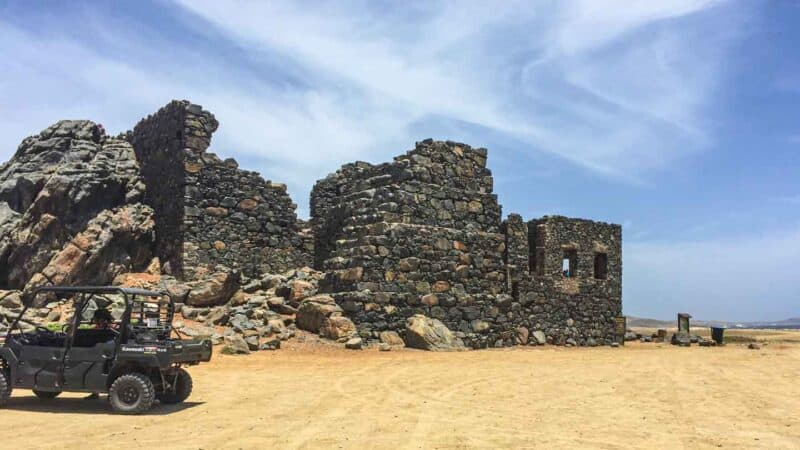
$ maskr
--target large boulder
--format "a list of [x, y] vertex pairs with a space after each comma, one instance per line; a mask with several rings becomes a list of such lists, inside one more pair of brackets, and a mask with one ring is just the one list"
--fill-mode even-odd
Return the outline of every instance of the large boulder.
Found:
[[334, 314], [341, 314], [342, 310], [335, 302], [332, 297], [325, 295], [318, 295], [305, 299], [301, 304], [296, 315], [296, 323], [298, 327], [304, 330], [318, 333], [328, 317]]
[[236, 272], [225, 271], [212, 274], [209, 278], [190, 282], [186, 284], [189, 289], [188, 295], [185, 301], [186, 305], [202, 307], [216, 306], [226, 304], [239, 289], [240, 275]]
[[406, 322], [405, 336], [404, 340], [407, 347], [433, 351], [458, 351], [465, 350], [464, 342], [456, 336], [439, 320], [418, 314], [408, 318]]
[[345, 337], [349, 337], [355, 334], [357, 330], [355, 325], [349, 318], [339, 315], [331, 315], [324, 320], [320, 328], [319, 333], [323, 337], [335, 340]]
[[[37, 135], [26, 138], [20, 145], [12, 159], [0, 167], [0, 284], [19, 289], [27, 285], [34, 275], [43, 271], [60, 252], [78, 253], [87, 251], [79, 245], [68, 246], [74, 238], [86, 231], [91, 235], [96, 232], [87, 229], [93, 222], [95, 228], [107, 229], [125, 225], [108, 223], [121, 207], [141, 201], [145, 188], [139, 174], [139, 169], [132, 146], [127, 141], [108, 137], [100, 126], [90, 121], [60, 121]], [[110, 282], [106, 268], [102, 266], [105, 259], [112, 259], [114, 265], [131, 264], [131, 270], [143, 270], [137, 264], [141, 262], [146, 265], [149, 261], [140, 261], [135, 257], [141, 253], [136, 249], [129, 263], [117, 250], [99, 252], [104, 255], [95, 257], [94, 262], [104, 273], [97, 275], [87, 274], [89, 278], [104, 278], [97, 282]], [[65, 253], [60, 257], [70, 260], [86, 256], [70, 256]], [[99, 221], [96, 217], [106, 210], [112, 211]], [[112, 241], [120, 245], [118, 237], [111, 237]], [[67, 280], [77, 283], [95, 280]], [[105, 242], [105, 237], [95, 236], [100, 242]], [[136, 218], [132, 218], [134, 227], [139, 223]], [[99, 251], [98, 247], [92, 246], [93, 251]], [[74, 272], [65, 277], [75, 277]]]

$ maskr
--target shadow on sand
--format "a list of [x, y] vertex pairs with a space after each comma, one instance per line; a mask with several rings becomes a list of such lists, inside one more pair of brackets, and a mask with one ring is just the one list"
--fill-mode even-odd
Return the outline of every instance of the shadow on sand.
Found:
[[[90, 400], [82, 398], [58, 398], [45, 400], [32, 395], [28, 396], [11, 396], [4, 409], [32, 412], [37, 412], [53, 414], [89, 414], [93, 415], [114, 414], [110, 404], [105, 396], [95, 400]], [[203, 402], [185, 402], [178, 404], [157, 404], [144, 415], [167, 415], [189, 409], [203, 404]]]

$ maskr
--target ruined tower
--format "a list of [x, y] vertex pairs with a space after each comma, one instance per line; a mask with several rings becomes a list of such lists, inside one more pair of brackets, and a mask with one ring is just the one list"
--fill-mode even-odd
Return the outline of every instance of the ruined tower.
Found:
[[459, 143], [425, 140], [390, 163], [376, 165], [360, 162], [347, 165], [316, 184], [311, 195], [311, 212], [316, 242], [315, 264], [327, 274], [323, 289], [331, 294], [359, 327], [361, 334], [368, 337], [385, 330], [402, 330], [406, 318], [418, 312], [441, 320], [474, 347], [512, 345], [528, 338], [529, 333], [540, 330], [549, 341], [562, 344], [591, 345], [609, 343], [614, 339], [614, 318], [621, 313], [621, 228], [617, 225], [559, 217], [546, 217], [526, 223], [514, 213], [503, 223], [490, 170], [486, 167], [487, 151]]
[[254, 276], [266, 272], [279, 272], [311, 263], [310, 258], [297, 231], [295, 207], [287, 193], [285, 185], [263, 180], [258, 173], [239, 169], [235, 159], [222, 160], [207, 150], [219, 123], [211, 113], [187, 101], [173, 101], [140, 122], [128, 135], [136, 153], [147, 188], [145, 201], [156, 210], [157, 253], [165, 267], [175, 275], [191, 279], [213, 270], [218, 265], [239, 270], [247, 276]]

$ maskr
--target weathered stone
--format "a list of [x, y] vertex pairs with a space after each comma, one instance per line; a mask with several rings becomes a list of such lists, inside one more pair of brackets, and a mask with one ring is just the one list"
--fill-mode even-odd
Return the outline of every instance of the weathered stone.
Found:
[[245, 339], [238, 335], [233, 335], [229, 336], [225, 336], [223, 340], [224, 342], [224, 346], [221, 351], [224, 354], [232, 355], [243, 354], [249, 354], [251, 351], [249, 346]]
[[300, 306], [297, 312], [296, 319], [297, 326], [302, 329], [316, 333], [318, 333], [328, 317], [335, 313], [341, 313], [342, 309], [329, 297], [325, 296], [317, 296], [305, 300]]
[[537, 344], [538, 345], [544, 345], [547, 343], [547, 339], [545, 334], [543, 331], [539, 330], [535, 330], [532, 334], [533, 339], [533, 343]]
[[189, 283], [188, 284], [190, 290], [185, 304], [192, 306], [211, 306], [226, 304], [237, 291], [239, 286], [239, 279], [237, 275], [231, 272], [218, 272], [205, 279]]
[[18, 291], [0, 291], [0, 307], [12, 309], [20, 309], [23, 305], [21, 293]]
[[404, 339], [406, 346], [431, 351], [456, 351], [465, 349], [463, 342], [458, 338], [442, 323], [438, 320], [421, 315], [415, 315], [407, 319], [406, 324], [405, 338]]
[[304, 298], [312, 296], [316, 291], [312, 283], [304, 280], [293, 280], [290, 285], [290, 292], [289, 299], [292, 301], [298, 302], [304, 299]]
[[206, 322], [208, 322], [214, 325], [226, 325], [228, 321], [228, 308], [224, 306], [220, 306], [212, 309], [206, 318]]
[[249, 350], [252, 351], [258, 351], [259, 349], [260, 344], [258, 335], [253, 335], [248, 337], [247, 338], [246, 336], [245, 341]]
[[320, 327], [319, 332], [322, 337], [336, 340], [345, 337], [351, 336], [356, 332], [356, 328], [353, 322], [349, 318], [342, 316], [330, 316], [325, 318]]
[[398, 333], [394, 331], [384, 331], [380, 333], [379, 338], [381, 342], [393, 346], [401, 346], [401, 347], [405, 346], [405, 343]]
[[529, 336], [529, 332], [528, 328], [524, 327], [518, 327], [516, 330], [516, 342], [522, 345], [526, 345], [528, 344]]
[[341, 281], [348, 282], [352, 282], [361, 281], [363, 274], [363, 267], [356, 267], [354, 268], [346, 269], [340, 273], [339, 277]]
[[359, 337], [353, 337], [346, 341], [345, 346], [345, 348], [355, 350], [361, 350], [362, 348], [363, 342], [361, 338]]
[[484, 332], [490, 328], [490, 324], [487, 322], [477, 319], [476, 319], [471, 322], [471, 328], [473, 332], [480, 333]]
[[434, 294], [426, 294], [428, 295], [424, 295], [420, 298], [420, 302], [426, 306], [430, 307], [438, 305], [439, 303], [438, 297]]
[[441, 281], [436, 281], [431, 288], [432, 291], [435, 292], [439, 293], [446, 292], [450, 289], [450, 285], [447, 281], [443, 281], [439, 280]]
[[276, 350], [281, 348], [281, 342], [280, 338], [272, 337], [274, 338], [269, 338], [262, 341], [259, 350]]

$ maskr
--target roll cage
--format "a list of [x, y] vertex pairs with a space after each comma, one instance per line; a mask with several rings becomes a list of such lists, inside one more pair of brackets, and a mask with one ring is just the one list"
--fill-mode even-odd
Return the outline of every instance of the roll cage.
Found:
[[[165, 291], [161, 291], [132, 288], [108, 286], [44, 286], [36, 288], [25, 296], [23, 309], [9, 327], [5, 337], [5, 342], [9, 342], [15, 330], [23, 332], [19, 326], [19, 322], [25, 322], [40, 328], [37, 324], [24, 319], [25, 313], [34, 305], [34, 301], [39, 294], [52, 293], [59, 297], [67, 295], [72, 296], [75, 314], [72, 319], [72, 327], [77, 329], [81, 318], [80, 313], [95, 296], [110, 295], [120, 295], [124, 298], [125, 310], [121, 318], [119, 334], [115, 340], [117, 345], [128, 340], [131, 334], [135, 335], [144, 330], [148, 330], [154, 339], [167, 339], [173, 330], [180, 340], [182, 335], [171, 326], [175, 310], [175, 304], [171, 295]], [[154, 298], [167, 299], [166, 308], [162, 309], [160, 301], [151, 300]], [[155, 303], [159, 305], [155, 311], [146, 305]], [[138, 313], [138, 317], [133, 318], [134, 313]]]

